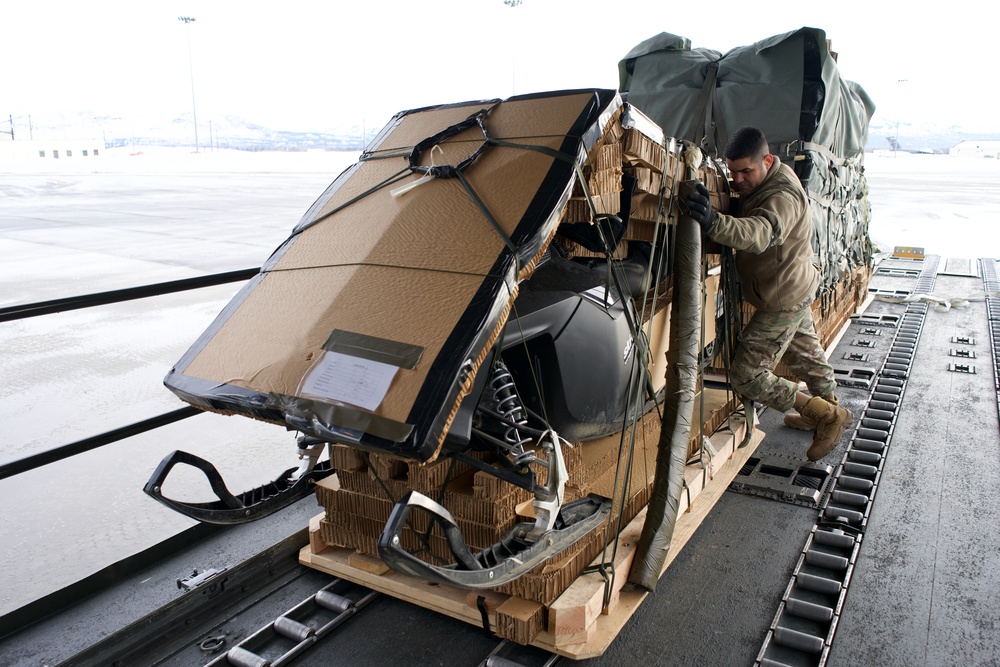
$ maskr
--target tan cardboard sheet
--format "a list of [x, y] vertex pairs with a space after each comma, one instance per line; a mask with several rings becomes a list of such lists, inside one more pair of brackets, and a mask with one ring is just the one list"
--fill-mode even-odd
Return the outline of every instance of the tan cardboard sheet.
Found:
[[[440, 372], [439, 355], [468, 354], [449, 368], [453, 377], [433, 380], [455, 385], [462, 360], [481, 358], [483, 350], [447, 350], [448, 340], [470, 340], [455, 336], [456, 327], [500, 328], [518, 280], [530, 275], [530, 265], [547, 247], [576, 176], [572, 168], [551, 153], [567, 146], [567, 134], [594, 106], [594, 90], [579, 93], [445, 107], [406, 113], [383, 131], [381, 143], [340, 183], [328, 189], [286, 243], [268, 261], [255, 287], [239, 296], [177, 366], [176, 373], [206, 381], [202, 386], [239, 388], [257, 396], [270, 407], [293, 410], [307, 374], [324, 360], [324, 344], [334, 330], [400, 343], [422, 350], [416, 366], [383, 373], [373, 363], [357, 369], [388, 385], [372, 414], [398, 424], [412, 423], [414, 408], [433, 368]], [[481, 110], [490, 109], [483, 124], [492, 138], [543, 149], [490, 145], [464, 173], [468, 188], [457, 178], [432, 178], [397, 197], [393, 191], [422, 177], [408, 168], [412, 146]], [[477, 150], [484, 141], [483, 129], [476, 125], [420, 153], [418, 165], [455, 165]], [[571, 162], [586, 154], [584, 146], [564, 157]], [[167, 376], [167, 385], [184, 385], [183, 378]], [[197, 397], [197, 392], [186, 388], [178, 394]], [[516, 260], [510, 250], [512, 244], [521, 250]], [[464, 383], [472, 383], [466, 367]], [[375, 394], [366, 387], [367, 401]], [[489, 338], [480, 334], [478, 345]]]

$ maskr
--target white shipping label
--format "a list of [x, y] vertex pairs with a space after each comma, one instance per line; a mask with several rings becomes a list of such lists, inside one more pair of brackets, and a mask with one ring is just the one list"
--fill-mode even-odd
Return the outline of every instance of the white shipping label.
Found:
[[308, 373], [302, 385], [302, 393], [319, 398], [337, 401], [373, 411], [377, 408], [385, 396], [398, 368], [392, 365], [334, 352], [327, 351]]

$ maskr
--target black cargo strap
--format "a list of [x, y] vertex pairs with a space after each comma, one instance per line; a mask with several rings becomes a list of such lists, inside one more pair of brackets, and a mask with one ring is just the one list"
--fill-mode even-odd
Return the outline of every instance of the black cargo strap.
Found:
[[[396, 152], [377, 155], [365, 154], [358, 160], [362, 162], [373, 159], [385, 159], [407, 155], [408, 166], [337, 207], [304, 225], [295, 232], [298, 233], [332, 216], [347, 207], [383, 188], [396, 183], [413, 173], [422, 173], [432, 177], [451, 178], [468, 168], [482, 153], [490, 142], [489, 134], [482, 121], [497, 105], [481, 109], [463, 120], [431, 136], [424, 139], [413, 147], [408, 154]], [[456, 135], [476, 125], [480, 126], [485, 140], [475, 152], [457, 165], [423, 166], [416, 164], [422, 152], [437, 145], [442, 141]]]
[[368, 452], [364, 450], [358, 450], [358, 454], [371, 473], [389, 501], [395, 504], [397, 500], [377, 472], [377, 469], [373, 466]]
[[[412, 172], [425, 174], [437, 178], [451, 178], [456, 177], [468, 168], [483, 152], [491, 142], [489, 133], [484, 124], [484, 120], [496, 105], [487, 109], [481, 109], [464, 120], [422, 140], [414, 146], [408, 157], [409, 168]], [[431, 149], [445, 140], [455, 136], [477, 125], [480, 129], [484, 139], [480, 146], [470, 155], [456, 165], [447, 165], [437, 166], [433, 164], [426, 166], [418, 164], [420, 156], [424, 150]]]
[[520, 255], [516, 246], [512, 240], [506, 233], [486, 205], [478, 195], [472, 186], [461, 171], [457, 171], [455, 175], [491, 226], [514, 256], [517, 264], [517, 271], [519, 272], [522, 265]]
[[476, 598], [476, 604], [481, 616], [484, 631], [489, 639], [493, 640], [495, 637], [491, 630], [489, 620], [486, 604], [486, 598], [481, 595]]
[[[536, 151], [574, 166], [588, 201], [593, 211], [593, 201], [586, 184], [581, 165], [576, 157], [545, 146], [513, 142], [491, 137], [484, 121], [497, 105], [481, 109], [462, 121], [420, 141], [407, 152], [395, 152], [376, 155], [363, 155], [361, 160], [407, 157], [407, 167], [297, 229], [296, 235], [377, 191], [400, 182], [414, 173], [423, 174], [423, 179], [436, 178], [455, 178], [460, 182], [491, 226], [514, 256], [518, 273], [523, 265], [516, 246], [462, 173], [477, 160], [489, 146], [506, 147]], [[483, 142], [473, 153], [456, 165], [421, 165], [417, 164], [422, 153], [443, 141], [478, 125], [483, 133]]]
[[[342, 210], [381, 189], [394, 184], [409, 176], [411, 172], [408, 167], [401, 170], [384, 180], [329, 211], [321, 215], [296, 229], [293, 236], [301, 233], [307, 229], [331, 217]], [[361, 161], [366, 160], [363, 157]]]

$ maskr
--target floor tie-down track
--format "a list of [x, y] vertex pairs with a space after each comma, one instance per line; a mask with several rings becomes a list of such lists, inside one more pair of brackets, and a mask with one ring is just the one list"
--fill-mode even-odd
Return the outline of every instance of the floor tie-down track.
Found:
[[[892, 322], [872, 322], [856, 317], [856, 325], [870, 328], [873, 324], [896, 332], [888, 356], [872, 380], [871, 393], [842, 461], [838, 467], [817, 519], [796, 564], [755, 664], [764, 667], [822, 665], [826, 663], [867, 525], [872, 503], [878, 488], [913, 358], [929, 307], [926, 302], [909, 303], [901, 317], [892, 317]], [[916, 282], [914, 294], [928, 294], [933, 290], [938, 261], [937, 256], [929, 256], [924, 262]]]

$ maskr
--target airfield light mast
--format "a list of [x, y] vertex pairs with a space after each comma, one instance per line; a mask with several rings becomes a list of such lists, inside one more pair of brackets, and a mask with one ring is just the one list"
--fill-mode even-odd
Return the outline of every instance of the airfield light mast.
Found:
[[[511, 92], [512, 95], [516, 94], [516, 50], [515, 37], [516, 35], [513, 22], [512, 20], [511, 37], [511, 81], [512, 85]], [[522, 2], [522, 0], [503, 0], [505, 6], [513, 8], [519, 6]]]
[[188, 26], [187, 33], [187, 40], [189, 60], [189, 71], [191, 83], [192, 109], [194, 127], [195, 153], [199, 153], [199, 147], [195, 98], [195, 90], [193, 74], [193, 62], [191, 49], [190, 30], [190, 24], [196, 21], [194, 17], [182, 16], [177, 19]]

